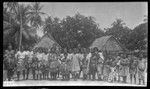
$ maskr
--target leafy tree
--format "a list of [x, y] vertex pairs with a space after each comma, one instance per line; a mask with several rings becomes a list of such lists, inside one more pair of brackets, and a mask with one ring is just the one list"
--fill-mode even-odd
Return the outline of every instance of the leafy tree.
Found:
[[130, 34], [132, 30], [126, 26], [125, 25], [125, 24], [122, 19], [115, 19], [117, 20], [112, 23], [112, 27], [110, 28], [104, 29], [106, 30], [105, 34], [108, 35], [112, 35], [113, 36], [122, 44], [128, 49], [128, 44], [130, 43], [129, 38], [130, 40]]
[[49, 23], [49, 25], [47, 25], [47, 26], [44, 30], [44, 31], [49, 33], [52, 34], [52, 35], [57, 42], [64, 48], [74, 48], [78, 47], [79, 43], [81, 46], [82, 47], [86, 47], [90, 46], [90, 45], [95, 39], [104, 35], [104, 32], [100, 29], [99, 29], [97, 24], [94, 20], [94, 18], [90, 16], [88, 17], [86, 17], [78, 13], [76, 15], [72, 17], [68, 16], [67, 17], [62, 19], [63, 20], [59, 20], [58, 18], [51, 19], [50, 16], [48, 19], [47, 17], [46, 23]]
[[133, 50], [145, 50], [146, 48], [145, 44], [146, 46], [147, 42], [147, 39], [146, 41], [148, 34], [148, 23], [146, 22], [141, 24], [140, 24], [134, 28], [131, 34], [130, 33], [130, 38], [129, 42], [130, 40], [130, 44], [129, 48]]

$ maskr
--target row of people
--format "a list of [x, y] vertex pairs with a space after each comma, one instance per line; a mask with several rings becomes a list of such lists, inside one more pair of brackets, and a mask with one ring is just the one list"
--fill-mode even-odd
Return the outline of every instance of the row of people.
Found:
[[[130, 79], [132, 83], [132, 81], [133, 77], [136, 83], [136, 74], [138, 74], [139, 84], [142, 80], [144, 85], [144, 71], [146, 70], [145, 61], [144, 62], [142, 56], [139, 58], [131, 56], [133, 55], [128, 55], [128, 56], [123, 54], [115, 56], [109, 57], [104, 57], [100, 51], [96, 48], [92, 49], [91, 51], [88, 49], [83, 48], [83, 49], [80, 53], [78, 49], [76, 49], [67, 51], [65, 48], [63, 53], [52, 50], [48, 53], [38, 52], [37, 53], [32, 51], [31, 52], [27, 51], [21, 52], [19, 51], [15, 54], [12, 51], [9, 53], [6, 52], [6, 54], [13, 54], [15, 55], [10, 56], [6, 55], [5, 59], [7, 59], [7, 64], [5, 63], [7, 65], [12, 65], [11, 68], [11, 74], [9, 71], [10, 71], [9, 67], [8, 76], [10, 81], [10, 75], [13, 75], [14, 70], [17, 74], [18, 81], [20, 79], [20, 75], [22, 72], [23, 78], [24, 79], [28, 79], [30, 71], [31, 73], [32, 71], [33, 79], [55, 79], [55, 80], [62, 75], [62, 79], [65, 80], [69, 80], [71, 77], [75, 80], [81, 78], [81, 72], [83, 75], [83, 80], [91, 79], [95, 80], [97, 74], [98, 79], [101, 80], [105, 81], [114, 82], [115, 81], [120, 82], [122, 76], [124, 82], [128, 81], [127, 80], [127, 76], [130, 75]], [[14, 60], [14, 61], [11, 60], [15, 59]]]

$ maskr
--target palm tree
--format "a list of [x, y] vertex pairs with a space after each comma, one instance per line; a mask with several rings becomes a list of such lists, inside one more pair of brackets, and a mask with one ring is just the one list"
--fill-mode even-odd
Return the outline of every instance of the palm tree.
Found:
[[[30, 5], [24, 6], [22, 3], [21, 5], [17, 3], [18, 4], [13, 3], [9, 3], [7, 9], [9, 10], [7, 10], [3, 8], [3, 12], [6, 12], [4, 13], [3, 14], [3, 18], [4, 16], [3, 23], [4, 26], [3, 31], [4, 36], [3, 39], [11, 38], [9, 39], [14, 40], [15, 40], [15, 41], [17, 45], [19, 40], [19, 50], [21, 50], [22, 40], [22, 39], [29, 40], [31, 40], [29, 39], [33, 36], [30, 34], [34, 32], [32, 31], [31, 33], [31, 29], [28, 24], [30, 20], [30, 18], [29, 18], [31, 14], [30, 13], [31, 6]], [[10, 17], [10, 19], [6, 19], [9, 17]], [[18, 39], [19, 37], [20, 39], [20, 40]]]
[[43, 23], [42, 19], [40, 15], [42, 15], [47, 14], [42, 12], [41, 11], [41, 10], [43, 6], [41, 6], [39, 2], [35, 2], [35, 4], [33, 4], [30, 12], [31, 16], [30, 18], [31, 20], [31, 25], [36, 28], [37, 28], [43, 24]]

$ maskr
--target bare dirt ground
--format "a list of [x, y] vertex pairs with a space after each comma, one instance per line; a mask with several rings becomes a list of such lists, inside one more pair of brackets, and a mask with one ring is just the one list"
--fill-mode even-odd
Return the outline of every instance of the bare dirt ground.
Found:
[[138, 81], [137, 80], [137, 84], [131, 84], [129, 80], [129, 76], [127, 79], [127, 83], [119, 83], [117, 82], [111, 83], [103, 81], [99, 81], [95, 80], [93, 81], [89, 80], [85, 80], [79, 79], [76, 81], [75, 81], [72, 79], [71, 79], [68, 81], [62, 81], [61, 79], [61, 75], [59, 79], [55, 80], [32, 80], [32, 78], [31, 78], [32, 76], [30, 76], [30, 80], [26, 80], [14, 81], [4, 81], [3, 84], [4, 88], [6, 86], [127, 86], [142, 87], [140, 86], [144, 87], [142, 86], [146, 87], [147, 85], [147, 75], [146, 73], [145, 77], [146, 75], [145, 81], [146, 79], [145, 83], [146, 83], [145, 85], [138, 85]]

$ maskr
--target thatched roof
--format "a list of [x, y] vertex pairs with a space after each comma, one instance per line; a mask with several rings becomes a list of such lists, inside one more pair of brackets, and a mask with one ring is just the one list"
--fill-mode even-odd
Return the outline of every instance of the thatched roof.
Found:
[[97, 47], [99, 50], [105, 51], [105, 50], [110, 52], [110, 51], [114, 52], [117, 51], [121, 51], [125, 50], [125, 47], [121, 45], [119, 41], [112, 36], [104, 36], [99, 38], [98, 38], [94, 41], [90, 47], [91, 48]]
[[34, 48], [34, 49], [37, 48], [45, 48], [49, 49], [50, 48], [54, 45], [58, 45], [59, 47], [59, 45], [50, 34], [45, 34]]

